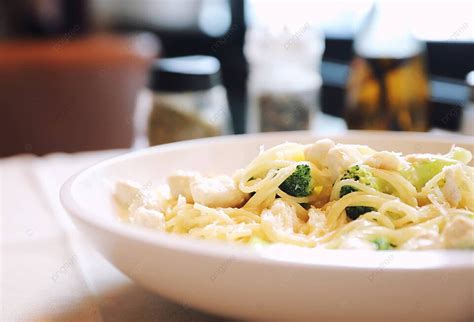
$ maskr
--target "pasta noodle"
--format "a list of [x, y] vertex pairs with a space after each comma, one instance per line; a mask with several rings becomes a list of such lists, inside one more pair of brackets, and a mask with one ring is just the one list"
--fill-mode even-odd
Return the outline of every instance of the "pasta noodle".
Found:
[[127, 221], [171, 233], [186, 234], [199, 238], [224, 240], [241, 243], [286, 243], [307, 247], [324, 248], [411, 249], [452, 248], [474, 248], [474, 169], [468, 165], [472, 157], [471, 152], [455, 147], [446, 155], [423, 154], [403, 156], [396, 153], [384, 151], [378, 152], [364, 146], [338, 144], [326, 139], [308, 145], [285, 143], [261, 152], [247, 167], [236, 171], [233, 177], [223, 176], [209, 178], [197, 173], [181, 172], [171, 175], [166, 186], [157, 191], [148, 191], [135, 183], [122, 181], [117, 183], [115, 194], [118, 204], [127, 211]]

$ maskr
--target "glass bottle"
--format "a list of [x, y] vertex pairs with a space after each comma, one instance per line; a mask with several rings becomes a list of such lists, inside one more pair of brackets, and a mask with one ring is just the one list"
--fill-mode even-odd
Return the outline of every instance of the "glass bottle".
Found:
[[461, 127], [461, 132], [464, 134], [474, 136], [474, 71], [470, 71], [466, 77], [466, 84], [468, 87], [469, 93], [468, 100], [465, 105], [463, 109]]
[[354, 129], [388, 130], [405, 131], [426, 131], [428, 127], [428, 109], [429, 85], [425, 70], [424, 49], [424, 44], [412, 36], [402, 13], [406, 6], [392, 2], [379, 2], [373, 7], [361, 29], [355, 38], [354, 45], [355, 56], [352, 62], [347, 87], [345, 118], [349, 128]]
[[155, 145], [184, 140], [222, 135], [232, 133], [231, 121], [225, 88], [221, 85], [220, 64], [216, 58], [208, 56], [187, 56], [181, 57], [160, 59], [153, 65], [149, 87], [152, 93], [151, 109], [148, 113], [147, 123], [146, 127], [149, 145]]
[[248, 95], [247, 132], [260, 132], [302, 130], [309, 130], [313, 122], [313, 117], [318, 107], [319, 90], [322, 82], [319, 72], [321, 56], [324, 46], [322, 38], [310, 24], [305, 24], [298, 29], [291, 31], [287, 28], [281, 29], [273, 29], [260, 27], [250, 29], [246, 35], [244, 51], [249, 64]]

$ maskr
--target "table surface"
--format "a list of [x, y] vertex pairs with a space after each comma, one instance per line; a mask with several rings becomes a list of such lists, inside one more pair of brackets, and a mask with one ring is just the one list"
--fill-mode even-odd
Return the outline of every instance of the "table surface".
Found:
[[[147, 291], [136, 285], [99, 255], [75, 228], [59, 201], [59, 191], [62, 184], [67, 178], [84, 168], [102, 160], [124, 152], [114, 151], [87, 152], [72, 154], [56, 153], [41, 157], [30, 155], [20, 155], [0, 160], [0, 183], [1, 257], [1, 307], [0, 321], [184, 321], [223, 321], [223, 319], [205, 314], [171, 302]], [[316, 121], [316, 128], [325, 133], [333, 133], [343, 131], [346, 124], [340, 119], [320, 114]]]
[[81, 169], [101, 160], [123, 152], [124, 151], [107, 151], [72, 154], [53, 154], [40, 158], [29, 155], [17, 156], [0, 160], [0, 199], [2, 227], [1, 234], [2, 245], [1, 282], [1, 310], [0, 321], [222, 321], [222, 319], [204, 314], [168, 301], [143, 289], [136, 285], [99, 255], [78, 232], [61, 206], [58, 197], [60, 187], [67, 178]]
[[[205, 314], [171, 302], [147, 291], [136, 285], [99, 255], [75, 228], [59, 201], [59, 189], [65, 180], [82, 169], [99, 161], [124, 152], [115, 150], [113, 151], [87, 152], [72, 154], [57, 153], [41, 157], [30, 155], [20, 155], [0, 160], [0, 205], [1, 235], [1, 307], [0, 321], [187, 321], [224, 321], [223, 319]], [[339, 132], [344, 129], [339, 120], [328, 117], [320, 119], [320, 130], [329, 133]]]

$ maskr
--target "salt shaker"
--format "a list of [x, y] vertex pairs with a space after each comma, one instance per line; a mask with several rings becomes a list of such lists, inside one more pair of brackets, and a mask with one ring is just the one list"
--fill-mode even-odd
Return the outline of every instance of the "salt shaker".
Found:
[[247, 132], [287, 131], [292, 130], [309, 130], [313, 122], [313, 118], [318, 108], [319, 91], [322, 81], [319, 73], [321, 57], [324, 46], [322, 37], [310, 24], [305, 24], [297, 30], [291, 30], [286, 27], [280, 30], [260, 28], [249, 29], [246, 35], [244, 51], [249, 64], [248, 95]]

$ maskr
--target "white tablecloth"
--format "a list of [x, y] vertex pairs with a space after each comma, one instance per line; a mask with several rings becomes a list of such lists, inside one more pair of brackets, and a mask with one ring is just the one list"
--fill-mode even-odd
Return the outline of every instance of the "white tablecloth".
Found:
[[29, 155], [23, 155], [0, 160], [1, 254], [1, 308], [0, 321], [214, 321], [223, 320], [181, 306], [170, 302], [139, 287], [107, 262], [89, 245], [75, 228], [60, 204], [58, 195], [61, 184], [70, 176], [86, 166], [119, 153], [118, 151], [71, 154], [54, 154], [40, 158]]
[[[168, 301], [139, 287], [112, 266], [96, 252], [84, 239], [75, 228], [59, 202], [59, 190], [63, 182], [69, 177], [87, 166], [125, 151], [103, 151], [72, 154], [52, 154], [45, 157], [37, 157], [30, 155], [21, 155], [0, 160], [0, 212], [1, 234], [1, 295], [0, 321], [134, 321], [222, 321], [223, 319], [207, 315]], [[315, 121], [316, 132], [334, 134], [345, 130], [344, 120], [321, 114]]]
[[[172, 303], [137, 286], [95, 252], [74, 227], [59, 201], [59, 190], [63, 182], [72, 175], [85, 167], [124, 151], [109, 151], [72, 154], [52, 154], [45, 157], [37, 157], [30, 155], [21, 155], [0, 160], [0, 176], [1, 264], [1, 308], [0, 321], [195, 321], [214, 321], [223, 320]], [[316, 131], [331, 134], [343, 131], [346, 127], [342, 120], [321, 114], [316, 120]]]

